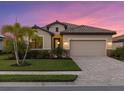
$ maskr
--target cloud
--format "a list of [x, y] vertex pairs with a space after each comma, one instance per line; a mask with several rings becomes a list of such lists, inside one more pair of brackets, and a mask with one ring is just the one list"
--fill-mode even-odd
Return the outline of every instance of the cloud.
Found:
[[[15, 11], [10, 14], [5, 14], [8, 16], [2, 17], [2, 22], [3, 24], [12, 23], [14, 22], [16, 17], [18, 17], [19, 23], [20, 21], [23, 25], [27, 25], [31, 26], [35, 24], [42, 26], [54, 21], [57, 20], [68, 22], [75, 24], [83, 25], [82, 24], [86, 25], [90, 25], [114, 30], [117, 30], [119, 34], [124, 28], [123, 23], [124, 25], [124, 9], [123, 11], [124, 5], [123, 7], [124, 2], [97, 2], [93, 1], [95, 2], [36, 2], [28, 5], [28, 8], [24, 9], [25, 5], [21, 4], [23, 8], [23, 10], [22, 11], [20, 6], [19, 8], [21, 11], [19, 12]], [[10, 7], [11, 9], [11, 6], [7, 6]], [[2, 25], [1, 23], [0, 25]]]

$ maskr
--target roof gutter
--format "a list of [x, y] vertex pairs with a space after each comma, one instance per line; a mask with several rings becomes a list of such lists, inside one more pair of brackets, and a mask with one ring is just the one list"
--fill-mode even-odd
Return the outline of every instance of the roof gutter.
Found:
[[99, 32], [89, 32], [91, 33], [87, 32], [62, 32], [59, 34], [64, 35], [115, 35], [117, 33], [115, 32], [101, 32], [103, 33]]

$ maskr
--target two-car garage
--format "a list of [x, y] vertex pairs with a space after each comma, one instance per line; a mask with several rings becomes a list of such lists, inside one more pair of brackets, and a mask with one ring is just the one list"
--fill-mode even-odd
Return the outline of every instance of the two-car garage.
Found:
[[101, 28], [93, 27], [91, 26], [81, 25], [77, 27], [72, 29], [66, 30], [60, 33], [63, 37], [63, 42], [66, 44], [63, 44], [64, 49], [68, 49], [70, 51], [70, 55], [71, 57], [76, 56], [107, 56], [107, 51], [112, 50], [112, 35], [116, 34], [116, 32], [114, 31], [109, 30]]
[[106, 56], [106, 40], [70, 40], [70, 56]]

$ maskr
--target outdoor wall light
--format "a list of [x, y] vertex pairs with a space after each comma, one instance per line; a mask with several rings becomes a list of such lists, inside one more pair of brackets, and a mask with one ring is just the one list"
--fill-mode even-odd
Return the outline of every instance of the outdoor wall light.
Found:
[[110, 46], [112, 45], [112, 42], [110, 42], [106, 43]]
[[107, 44], [107, 48], [110, 49], [112, 48], [112, 42], [108, 42]]
[[68, 45], [69, 43], [68, 42], [64, 42], [64, 45]]
[[60, 43], [61, 42], [57, 42], [58, 46]]
[[63, 45], [65, 49], [68, 49], [69, 47], [69, 43], [68, 42], [64, 42]]

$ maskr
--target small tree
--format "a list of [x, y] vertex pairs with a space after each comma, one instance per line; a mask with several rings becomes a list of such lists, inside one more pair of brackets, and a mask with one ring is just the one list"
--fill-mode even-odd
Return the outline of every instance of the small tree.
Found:
[[6, 36], [10, 38], [8, 39], [11, 39], [13, 44], [14, 54], [15, 52], [16, 61], [17, 65], [20, 65], [19, 60], [18, 52], [18, 48], [17, 45], [18, 47], [17, 43], [19, 39], [20, 35], [19, 36], [21, 27], [19, 23], [15, 23], [14, 25], [6, 25], [2, 27], [2, 33]]
[[[29, 43], [31, 39], [37, 36], [35, 33], [37, 31], [29, 27], [20, 27], [22, 26], [18, 23], [13, 24], [15, 25], [6, 25], [2, 27], [2, 32], [8, 39], [12, 41], [13, 45], [12, 43], [14, 54], [15, 52], [15, 56], [17, 65], [20, 65], [24, 63], [27, 55], [27, 53], [29, 49]], [[24, 49], [25, 53], [24, 51], [24, 56], [22, 60], [19, 59], [19, 51], [23, 51], [20, 49]], [[26, 49], [25, 49], [19, 46], [23, 46], [24, 42], [26, 46]]]

